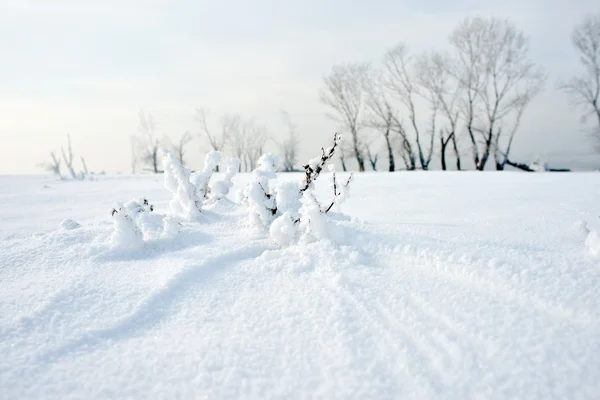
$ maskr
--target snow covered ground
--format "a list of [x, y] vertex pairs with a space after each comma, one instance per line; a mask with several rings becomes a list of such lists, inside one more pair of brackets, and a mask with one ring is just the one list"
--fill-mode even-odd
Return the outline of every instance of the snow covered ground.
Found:
[[[555, 174], [418, 172], [357, 175], [342, 211], [355, 219], [343, 224], [343, 235], [331, 240], [280, 248], [264, 232], [249, 225], [246, 210], [226, 201], [203, 213], [200, 222], [185, 224], [179, 236], [148, 241], [142, 251], [126, 252], [111, 249], [108, 243], [112, 227], [108, 213], [114, 202], [145, 196], [156, 207], [154, 213], [167, 214], [170, 195], [159, 176], [105, 176], [96, 181], [57, 181], [49, 177], [0, 176], [0, 399], [200, 398], [289, 399], [297, 398], [358, 399], [600, 399], [600, 257], [600, 173]], [[235, 192], [249, 175], [234, 176]], [[82, 225], [61, 224], [67, 217]], [[300, 179], [300, 175], [284, 175], [285, 179]]]

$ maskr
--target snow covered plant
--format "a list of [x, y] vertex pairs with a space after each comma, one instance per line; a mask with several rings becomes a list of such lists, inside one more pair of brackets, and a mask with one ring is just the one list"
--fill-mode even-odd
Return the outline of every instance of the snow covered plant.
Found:
[[237, 158], [232, 158], [227, 160], [223, 163], [223, 167], [224, 175], [222, 180], [217, 181], [213, 181], [210, 185], [210, 202], [215, 202], [224, 199], [228, 194], [230, 190], [233, 185], [232, 179], [240, 169], [240, 160]]
[[113, 247], [125, 249], [136, 249], [142, 246], [144, 241], [143, 234], [143, 226], [145, 217], [154, 209], [147, 199], [141, 198], [124, 204], [118, 203], [115, 207], [111, 209], [110, 214], [114, 224], [114, 229], [110, 241]]
[[314, 183], [326, 166], [331, 160], [339, 144], [341, 137], [335, 133], [332, 147], [326, 149], [322, 148], [321, 156], [310, 160], [304, 167], [305, 171], [305, 176], [302, 182], [284, 182], [272, 184], [279, 162], [278, 158], [270, 154], [263, 155], [259, 160], [258, 167], [253, 173], [253, 181], [247, 185], [241, 193], [241, 202], [248, 207], [250, 216], [251, 222], [268, 228], [271, 238], [280, 245], [288, 245], [296, 242], [300, 239], [310, 240], [328, 238], [332, 221], [329, 214], [335, 205], [339, 206], [348, 196], [348, 188], [352, 175], [342, 184], [337, 181], [333, 165], [329, 165], [329, 171], [332, 172], [331, 185], [334, 193], [331, 202], [323, 206], [316, 197], [314, 193]]
[[239, 168], [240, 159], [230, 159], [225, 164], [225, 172], [223, 180], [211, 183], [211, 179], [220, 161], [220, 153], [216, 151], [209, 152], [205, 158], [203, 171], [192, 173], [190, 169], [184, 167], [176, 156], [163, 149], [162, 153], [163, 157], [164, 177], [165, 186], [173, 195], [172, 199], [169, 204], [173, 215], [186, 220], [194, 220], [199, 216], [204, 204], [213, 203], [227, 196], [232, 184], [231, 180]]
[[276, 178], [276, 172], [279, 166], [279, 156], [268, 153], [261, 156], [258, 161], [257, 167], [253, 172], [253, 180], [240, 192], [239, 197], [240, 202], [248, 207], [251, 223], [257, 225], [268, 226], [273, 220], [277, 212], [277, 208], [274, 194], [271, 188], [270, 181]]

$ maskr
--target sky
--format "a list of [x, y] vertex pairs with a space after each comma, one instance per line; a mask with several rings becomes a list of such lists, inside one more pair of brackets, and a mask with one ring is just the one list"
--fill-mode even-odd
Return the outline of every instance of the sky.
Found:
[[[76, 156], [84, 156], [91, 171], [130, 172], [130, 137], [138, 133], [138, 113], [142, 109], [153, 114], [160, 131], [175, 140], [186, 131], [200, 133], [200, 125], [193, 115], [197, 107], [208, 109], [208, 121], [215, 129], [219, 115], [234, 111], [267, 126], [276, 140], [286, 132], [278, 110], [289, 111], [301, 135], [301, 159], [312, 157], [317, 149], [328, 142], [337, 125], [326, 116], [327, 108], [318, 100], [323, 78], [335, 64], [349, 62], [379, 62], [387, 49], [402, 41], [414, 52], [447, 47], [449, 33], [463, 17], [476, 15], [509, 18], [530, 38], [531, 58], [544, 69], [548, 77], [545, 89], [528, 107], [513, 146], [513, 158], [526, 163], [539, 156], [555, 167], [600, 168], [600, 156], [596, 155], [580, 126], [579, 113], [570, 107], [564, 95], [555, 89], [559, 80], [579, 72], [578, 58], [570, 43], [571, 30], [587, 13], [600, 11], [597, 0], [506, 0], [502, 1], [398, 0], [309, 0], [290, 2], [271, 0], [179, 0], [108, 0], [98, 1], [76, 0], [0, 0], [0, 148], [4, 154], [0, 173], [40, 173], [39, 163], [48, 160], [50, 151], [59, 151], [70, 133]], [[197, 136], [188, 149], [187, 161], [191, 167], [202, 165], [206, 142]]]

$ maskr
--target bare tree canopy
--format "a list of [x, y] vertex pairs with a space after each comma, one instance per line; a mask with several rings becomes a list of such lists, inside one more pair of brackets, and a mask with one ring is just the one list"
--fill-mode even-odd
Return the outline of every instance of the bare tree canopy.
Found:
[[196, 119], [200, 122], [202, 131], [199, 135], [202, 138], [207, 140], [211, 149], [215, 151], [223, 151], [228, 139], [230, 138], [230, 134], [232, 118], [231, 118], [226, 115], [221, 118], [221, 123], [220, 132], [213, 132], [208, 126], [205, 108], [200, 108], [196, 110]]
[[[438, 109], [446, 123], [444, 127], [440, 129], [439, 133], [440, 149], [440, 158], [442, 171], [447, 169], [446, 151], [449, 144], [452, 144], [456, 161], [456, 166], [457, 170], [461, 170], [461, 161], [457, 141], [457, 127], [460, 114], [458, 104], [459, 86], [454, 77], [451, 69], [454, 62], [449, 54], [444, 53], [437, 51], [430, 51], [422, 54], [417, 61], [418, 71], [418, 81], [422, 89], [423, 95], [429, 103], [432, 111], [432, 117], [435, 118], [436, 112]], [[432, 129], [435, 129], [434, 119], [432, 118]]]
[[330, 74], [323, 79], [324, 87], [320, 93], [320, 98], [323, 103], [331, 108], [335, 112], [327, 114], [329, 117], [340, 123], [343, 129], [350, 134], [352, 141], [352, 148], [353, 154], [357, 161], [358, 167], [361, 172], [365, 170], [364, 144], [362, 140], [361, 134], [366, 125], [366, 121], [364, 117], [366, 104], [365, 87], [365, 81], [368, 77], [369, 65], [356, 63], [349, 63], [334, 66]]
[[58, 176], [58, 177], [62, 179], [63, 178], [61, 172], [61, 162], [60, 158], [56, 156], [54, 152], [49, 153], [51, 157], [51, 161], [38, 164], [38, 167], [40, 167], [47, 171], [51, 172]]
[[472, 147], [474, 164], [477, 170], [483, 170], [493, 151], [497, 169], [503, 169], [508, 158], [512, 143], [523, 113], [530, 101], [541, 89], [545, 80], [543, 73], [528, 58], [529, 54], [528, 39], [512, 22], [503, 19], [475, 17], [464, 19], [449, 37], [456, 53], [457, 61], [456, 76], [461, 87], [460, 106]]
[[573, 77], [565, 83], [561, 85], [561, 89], [568, 95], [572, 104], [583, 111], [582, 122], [586, 122], [588, 117], [592, 117], [594, 121], [593, 126], [590, 133], [595, 142], [596, 148], [600, 153], [600, 12], [599, 14], [587, 16], [583, 21], [574, 28], [572, 35], [572, 43], [579, 55], [580, 60], [583, 67], [583, 74]]
[[141, 135], [138, 141], [138, 145], [140, 148], [140, 160], [145, 164], [150, 167], [154, 173], [158, 173], [159, 159], [158, 161], [160, 144], [157, 135], [157, 125], [155, 120], [149, 112], [147, 115], [144, 111], [140, 111], [139, 116], [139, 125], [138, 129]]
[[369, 126], [382, 134], [385, 141], [388, 158], [388, 171], [392, 172], [396, 170], [395, 157], [392, 142], [392, 133], [395, 132], [403, 135], [404, 131], [401, 127], [399, 120], [394, 110], [391, 105], [389, 97], [384, 87], [382, 73], [379, 71], [372, 71], [366, 84], [366, 89], [368, 96], [367, 104], [368, 112], [367, 120]]
[[176, 155], [178, 159], [182, 166], [185, 166], [184, 156], [186, 151], [186, 146], [192, 141], [192, 137], [191, 132], [187, 131], [180, 137], [178, 142], [174, 143], [170, 146], [172, 150]]
[[432, 158], [434, 145], [435, 127], [435, 122], [437, 110], [437, 102], [432, 103], [431, 114], [431, 126], [433, 127], [427, 139], [418, 124], [417, 109], [415, 101], [417, 96], [422, 95], [420, 88], [416, 80], [416, 71], [413, 57], [410, 56], [408, 49], [404, 44], [398, 44], [386, 53], [384, 59], [384, 67], [386, 71], [385, 80], [387, 86], [395, 96], [405, 107], [408, 112], [409, 119], [414, 135], [416, 142], [420, 165], [423, 170], [427, 170]]

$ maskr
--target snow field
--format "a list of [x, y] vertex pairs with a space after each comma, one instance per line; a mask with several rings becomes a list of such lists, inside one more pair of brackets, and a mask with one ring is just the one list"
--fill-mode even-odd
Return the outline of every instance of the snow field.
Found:
[[[594, 174], [447, 173], [356, 174], [349, 197], [340, 209], [352, 219], [337, 221], [338, 233], [329, 239], [280, 247], [266, 231], [249, 223], [248, 211], [232, 201], [251, 175], [235, 175], [229, 199], [204, 208], [198, 221], [182, 223], [179, 234], [145, 241], [140, 249], [113, 249], [110, 239], [113, 227], [108, 211], [114, 202], [143, 197], [156, 207], [148, 222], [160, 224], [172, 198], [159, 176], [111, 176], [92, 181], [60, 182], [40, 177], [0, 177], [0, 398], [260, 398], [569, 399], [596, 399], [600, 390], [600, 262], [598, 254], [600, 175]], [[318, 198], [331, 198], [325, 171], [316, 186]], [[300, 181], [300, 174], [280, 174], [280, 179]]]

